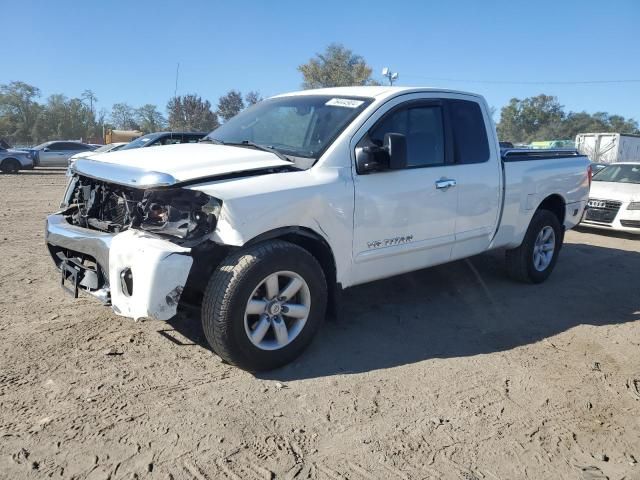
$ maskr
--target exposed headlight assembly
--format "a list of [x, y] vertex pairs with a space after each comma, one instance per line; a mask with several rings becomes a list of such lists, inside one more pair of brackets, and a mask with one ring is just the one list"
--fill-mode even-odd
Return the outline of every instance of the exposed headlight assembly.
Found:
[[640, 210], [640, 202], [632, 202], [628, 205], [627, 210]]
[[140, 228], [150, 232], [169, 235], [181, 239], [191, 239], [203, 236], [214, 231], [222, 203], [217, 199], [210, 197], [203, 193], [189, 190], [177, 189], [179, 190], [168, 190], [148, 191], [139, 205], [142, 213], [141, 217]]

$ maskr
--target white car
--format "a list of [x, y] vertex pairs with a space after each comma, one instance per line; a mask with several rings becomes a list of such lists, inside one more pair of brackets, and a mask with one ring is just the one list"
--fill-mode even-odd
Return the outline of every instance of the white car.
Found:
[[309, 90], [274, 97], [254, 105], [223, 124], [198, 143], [125, 150], [77, 161], [63, 201], [63, 209], [47, 218], [46, 239], [49, 252], [74, 296], [82, 290], [109, 304], [117, 314], [132, 318], [170, 319], [175, 313], [184, 289], [202, 299], [202, 324], [207, 339], [215, 352], [229, 362], [250, 370], [270, 369], [287, 363], [307, 347], [328, 311], [336, 310], [342, 290], [359, 284], [456, 260], [499, 248], [506, 249], [507, 272], [515, 279], [530, 283], [541, 283], [552, 273], [560, 252], [565, 231], [579, 223], [587, 200], [591, 173], [589, 160], [575, 151], [509, 150], [501, 152], [488, 105], [480, 95], [447, 90], [380, 86]]
[[116, 142], [109, 144], [100, 146], [94, 150], [85, 151], [75, 154], [69, 158], [68, 162], [68, 166], [71, 167], [75, 162], [77, 160], [81, 158], [86, 158], [94, 155], [103, 153], [114, 152], [118, 150], [127, 145], [127, 142]]
[[594, 176], [589, 198], [588, 205], [580, 225], [596, 228], [634, 233], [640, 234], [640, 162], [622, 162], [608, 165]]

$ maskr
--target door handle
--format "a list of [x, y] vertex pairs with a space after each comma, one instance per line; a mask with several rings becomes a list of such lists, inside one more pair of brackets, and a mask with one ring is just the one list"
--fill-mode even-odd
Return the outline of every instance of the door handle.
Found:
[[457, 185], [457, 184], [456, 180], [452, 179], [441, 179], [435, 182], [435, 184], [436, 188], [442, 190], [447, 190], [451, 187], [453, 187]]

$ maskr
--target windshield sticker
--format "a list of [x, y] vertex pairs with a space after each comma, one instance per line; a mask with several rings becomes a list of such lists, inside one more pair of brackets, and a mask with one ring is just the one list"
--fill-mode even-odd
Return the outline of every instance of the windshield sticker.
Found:
[[350, 108], [357, 108], [362, 105], [365, 101], [351, 99], [339, 98], [332, 98], [324, 104], [327, 106], [334, 106]]

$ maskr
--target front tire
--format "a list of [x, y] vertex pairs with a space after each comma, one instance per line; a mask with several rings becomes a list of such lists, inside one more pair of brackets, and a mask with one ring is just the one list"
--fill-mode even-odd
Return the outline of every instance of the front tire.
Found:
[[546, 280], [554, 269], [563, 241], [563, 232], [562, 227], [556, 215], [550, 211], [542, 209], [534, 214], [521, 245], [515, 249], [507, 250], [506, 255], [507, 272], [512, 279], [527, 283], [540, 283]]
[[17, 173], [20, 169], [21, 165], [16, 159], [12, 158], [4, 159], [0, 165], [0, 172], [7, 174], [13, 174]]
[[274, 240], [257, 244], [234, 253], [224, 259], [214, 272], [205, 290], [202, 308], [202, 322], [205, 335], [213, 350], [224, 360], [241, 368], [252, 371], [273, 369], [288, 363], [296, 357], [308, 346], [325, 316], [327, 300], [327, 286], [323, 271], [317, 260], [308, 252], [299, 246], [280, 240]]

